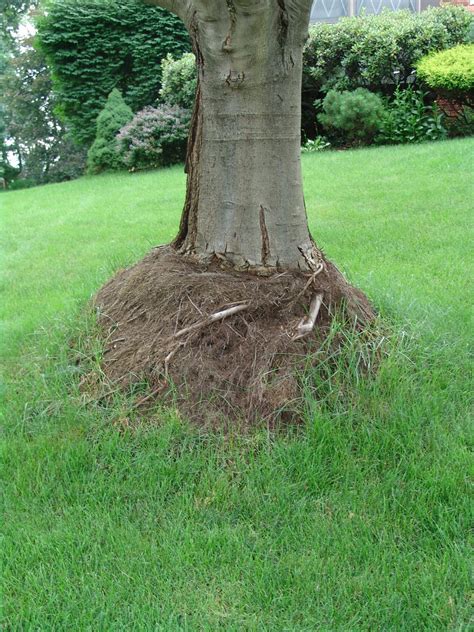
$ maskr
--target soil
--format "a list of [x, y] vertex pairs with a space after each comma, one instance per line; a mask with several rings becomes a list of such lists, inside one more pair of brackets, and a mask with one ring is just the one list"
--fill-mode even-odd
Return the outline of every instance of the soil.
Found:
[[[103, 371], [110, 381], [125, 389], [137, 382], [147, 383], [147, 392], [137, 400], [137, 406], [171, 401], [183, 415], [193, 421], [214, 426], [239, 421], [249, 425], [264, 419], [270, 424], [279, 419], [296, 419], [301, 397], [297, 371], [325, 338], [333, 315], [344, 304], [347, 315], [362, 326], [374, 318], [374, 310], [363, 293], [350, 285], [332, 263], [324, 259], [324, 268], [317, 276], [289, 272], [275, 273], [268, 277], [232, 270], [217, 259], [206, 266], [178, 253], [170, 245], [153, 249], [142, 261], [129, 268], [121, 270], [100, 290], [95, 299], [104, 340]], [[299, 323], [307, 314], [314, 293], [323, 293], [323, 302], [312, 333], [300, 339], [293, 339]], [[211, 314], [244, 304], [241, 311], [211, 323]]]

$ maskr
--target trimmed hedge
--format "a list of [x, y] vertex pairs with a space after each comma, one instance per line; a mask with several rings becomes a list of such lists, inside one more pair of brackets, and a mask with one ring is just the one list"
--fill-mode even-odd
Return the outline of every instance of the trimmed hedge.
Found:
[[38, 20], [38, 40], [53, 71], [54, 88], [59, 105], [58, 113], [68, 125], [75, 140], [84, 145], [90, 145], [95, 137], [95, 122], [112, 88], [118, 88], [131, 108], [136, 111], [154, 102], [158, 97], [161, 84], [161, 61], [169, 52], [177, 57], [190, 50], [189, 38], [181, 21], [170, 13], [159, 8], [148, 6], [138, 0], [52, 0], [48, 5], [47, 14]]
[[422, 58], [417, 64], [417, 73], [419, 78], [430, 88], [437, 91], [456, 92], [467, 92], [474, 91], [474, 45], [460, 45], [450, 49], [429, 55]]
[[413, 70], [417, 61], [423, 56], [431, 52], [446, 49], [466, 41], [473, 21], [471, 14], [462, 7], [447, 6], [440, 8], [431, 8], [419, 14], [414, 14], [407, 11], [387, 12], [376, 15], [341, 19], [337, 24], [318, 24], [312, 27], [304, 54], [305, 85], [313, 90], [326, 93], [329, 89], [344, 90], [365, 87], [374, 91], [383, 90], [392, 79], [394, 71], [400, 71], [400, 80], [404, 81]]

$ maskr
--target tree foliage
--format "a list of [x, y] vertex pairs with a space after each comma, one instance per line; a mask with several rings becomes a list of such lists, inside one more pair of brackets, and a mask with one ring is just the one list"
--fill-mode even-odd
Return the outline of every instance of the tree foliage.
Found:
[[13, 34], [17, 29], [23, 16], [27, 14], [30, 9], [36, 8], [39, 4], [39, 0], [0, 0], [0, 36], [10, 42], [13, 38]]
[[53, 0], [48, 6], [48, 13], [38, 21], [39, 40], [53, 71], [53, 79], [58, 102], [58, 112], [70, 127], [74, 138], [83, 145], [90, 145], [95, 136], [95, 121], [112, 89], [118, 88], [131, 108], [136, 112], [157, 99], [161, 85], [160, 61], [169, 53], [178, 56], [190, 49], [189, 38], [180, 20], [163, 9], [145, 5], [139, 0], [87, 0], [80, 2], [73, 0]]
[[89, 172], [93, 173], [97, 173], [101, 171], [118, 169], [124, 166], [118, 152], [117, 135], [122, 127], [128, 123], [133, 117], [133, 113], [131, 109], [124, 100], [119, 90], [114, 88], [109, 95], [103, 109], [98, 116], [96, 124], [96, 137], [88, 153], [87, 164]]
[[10, 55], [2, 76], [2, 91], [1, 102], [5, 144], [8, 144], [9, 153], [15, 155], [19, 168], [15, 175], [36, 184], [69, 179], [83, 172], [85, 160], [84, 152], [73, 145], [67, 134], [67, 130], [54, 113], [55, 104], [50, 73], [43, 54], [34, 47], [32, 37], [21, 40], [15, 55]]

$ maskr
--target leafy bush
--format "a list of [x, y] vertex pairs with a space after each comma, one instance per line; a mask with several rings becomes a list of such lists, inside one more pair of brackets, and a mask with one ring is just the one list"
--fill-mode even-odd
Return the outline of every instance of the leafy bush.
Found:
[[318, 136], [313, 140], [309, 139], [303, 144], [301, 149], [302, 153], [314, 153], [318, 152], [323, 151], [331, 147], [330, 141], [329, 143], [326, 138], [322, 136]]
[[192, 109], [193, 107], [196, 89], [197, 77], [195, 57], [193, 53], [186, 53], [180, 58], [175, 60], [170, 53], [161, 61], [162, 77], [162, 87], [160, 91], [160, 96], [164, 103], [171, 105], [176, 105], [188, 109]]
[[11, 181], [8, 186], [8, 190], [14, 191], [16, 190], [20, 190], [24, 189], [31, 188], [37, 185], [37, 183], [34, 179], [28, 178], [16, 178]]
[[161, 84], [161, 60], [169, 53], [179, 56], [190, 49], [189, 38], [181, 21], [167, 11], [144, 4], [141, 0], [50, 0], [47, 5], [47, 14], [38, 20], [38, 39], [53, 72], [54, 89], [58, 103], [57, 111], [68, 125], [75, 140], [82, 145], [90, 146], [95, 136], [95, 121], [112, 89], [118, 87], [127, 102], [135, 112], [154, 102], [158, 97]]
[[132, 119], [133, 113], [131, 109], [125, 102], [119, 90], [113, 89], [109, 96], [103, 109], [99, 115], [96, 124], [96, 137], [88, 153], [87, 161], [88, 171], [91, 173], [97, 173], [104, 170], [112, 170], [122, 168], [123, 164], [117, 150], [117, 134], [124, 125]]
[[436, 53], [431, 54], [422, 58], [417, 64], [417, 76], [430, 88], [437, 91], [459, 93], [464, 92], [468, 93], [474, 91], [474, 45], [459, 45], [450, 49]]
[[162, 105], [156, 108], [147, 107], [137, 114], [120, 132], [117, 137], [120, 154], [125, 165], [131, 170], [154, 168], [180, 162], [185, 158], [190, 119], [190, 111], [176, 106]]
[[86, 169], [87, 151], [84, 147], [79, 147], [75, 144], [66, 136], [61, 141], [58, 151], [59, 156], [57, 160], [50, 166], [46, 180], [48, 183], [55, 182], [61, 182], [71, 180], [79, 177], [83, 175]]
[[304, 53], [305, 85], [306, 90], [326, 92], [330, 89], [345, 90], [365, 87], [375, 91], [382, 91], [391, 80], [394, 71], [400, 71], [400, 78], [403, 82], [411, 73], [417, 61], [425, 54], [445, 49], [466, 41], [473, 18], [463, 7], [445, 6], [441, 8], [431, 8], [419, 14], [414, 14], [407, 11], [386, 12], [376, 15], [343, 19], [335, 24], [319, 23], [312, 27]]
[[440, 140], [446, 137], [447, 133], [443, 123], [443, 116], [435, 106], [429, 106], [424, 103], [424, 93], [409, 87], [404, 90], [397, 88], [393, 100], [389, 105], [384, 115], [377, 143], [384, 144], [415, 143], [426, 141]]
[[319, 120], [325, 128], [334, 129], [343, 133], [346, 141], [355, 141], [370, 142], [378, 131], [383, 115], [384, 110], [382, 98], [364, 88], [358, 88], [354, 91], [348, 91], [338, 92], [334, 90], [329, 91], [323, 101], [323, 113], [318, 115]]

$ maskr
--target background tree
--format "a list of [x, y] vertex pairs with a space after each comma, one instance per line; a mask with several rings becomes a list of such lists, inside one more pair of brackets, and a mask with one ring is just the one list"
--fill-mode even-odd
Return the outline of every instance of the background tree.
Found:
[[74, 145], [69, 138], [65, 127], [55, 114], [56, 100], [52, 90], [51, 76], [43, 53], [34, 47], [34, 37], [29, 37], [18, 41], [18, 48], [15, 55], [10, 56], [8, 71], [4, 74], [2, 97], [1, 97], [4, 113], [5, 131], [14, 149], [18, 163], [21, 168], [21, 179], [27, 179], [37, 184], [68, 179], [83, 174], [85, 163], [85, 153]]
[[39, 4], [39, 0], [0, 0], [0, 36], [6, 41], [13, 41], [15, 33], [17, 30], [23, 17], [32, 9], [36, 8]]
[[190, 49], [189, 39], [181, 22], [167, 11], [142, 4], [139, 0], [88, 0], [84, 2], [73, 0], [54, 0], [48, 4], [48, 12], [38, 22], [38, 35], [40, 44], [52, 69], [58, 112], [70, 129], [74, 139], [88, 147], [95, 139], [95, 122], [111, 90], [116, 87], [120, 90], [129, 106], [136, 111], [156, 101], [161, 85], [161, 60], [168, 53], [178, 56]]

